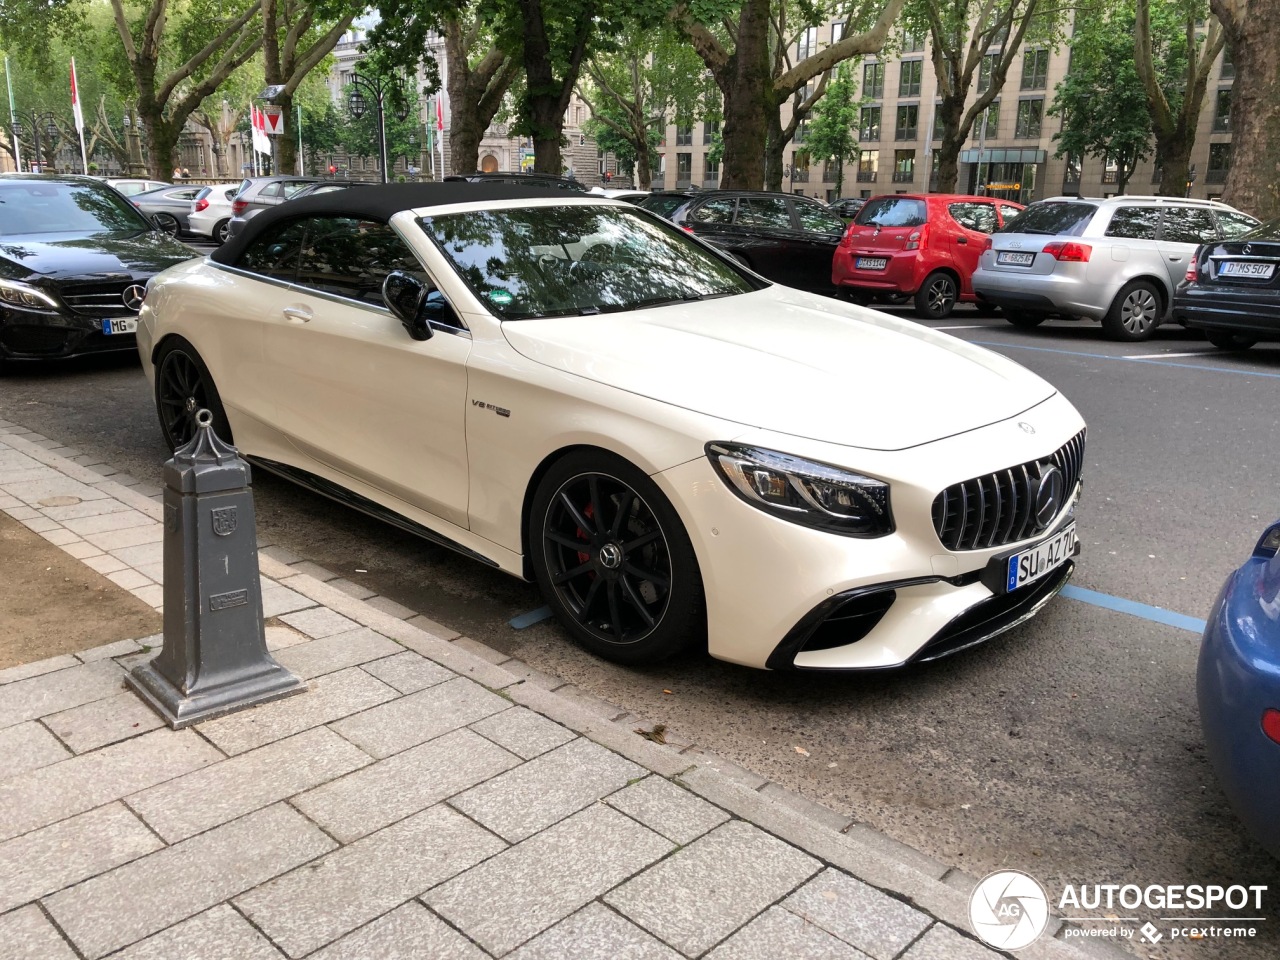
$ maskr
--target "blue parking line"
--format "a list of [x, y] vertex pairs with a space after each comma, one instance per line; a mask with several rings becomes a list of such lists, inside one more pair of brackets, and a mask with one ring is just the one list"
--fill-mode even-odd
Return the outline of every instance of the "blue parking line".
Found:
[[1154, 606], [1067, 584], [1061, 591], [1061, 596], [1097, 606], [1199, 634], [1203, 634], [1206, 626], [1205, 621]]
[[1207, 372], [1219, 372], [1252, 377], [1280, 379], [1280, 373], [1271, 373], [1195, 364], [1174, 362], [1162, 360], [1109, 355], [1053, 348], [1049, 348], [1002, 342], [971, 340], [967, 342], [992, 348], [1008, 348], [1067, 355], [1094, 359], [1113, 360], [1125, 360], [1132, 362], [1190, 369]]
[[509, 621], [509, 626], [517, 630], [524, 629], [550, 618], [554, 616], [553, 612], [550, 607], [545, 606], [520, 615]]

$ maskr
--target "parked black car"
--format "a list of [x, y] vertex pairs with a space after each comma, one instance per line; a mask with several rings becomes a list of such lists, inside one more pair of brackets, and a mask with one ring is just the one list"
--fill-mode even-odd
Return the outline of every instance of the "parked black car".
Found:
[[828, 206], [830, 210], [848, 221], [853, 220], [867, 202], [867, 198], [843, 198], [832, 201]]
[[584, 193], [588, 193], [588, 187], [575, 179], [548, 174], [521, 172], [475, 172], [468, 174], [458, 174], [446, 176], [444, 181], [463, 181], [481, 183], [505, 183], [526, 186], [538, 186]]
[[832, 280], [832, 259], [846, 227], [845, 222], [821, 203], [811, 198], [770, 192], [714, 191], [654, 193], [639, 205], [669, 219], [682, 228], [731, 253], [761, 275], [782, 284], [822, 294], [836, 293]]
[[12, 174], [0, 177], [0, 367], [14, 360], [63, 358], [104, 351], [134, 351], [137, 315], [145, 294], [146, 282], [156, 273], [193, 257], [193, 250], [163, 234], [118, 192], [89, 177]]
[[1200, 246], [1184, 279], [1175, 292], [1172, 312], [1174, 319], [1191, 328], [1203, 329], [1211, 344], [1224, 349], [1246, 349], [1261, 341], [1280, 341], [1280, 219], [1274, 219], [1236, 238]]
[[188, 217], [192, 210], [192, 204], [202, 187], [197, 184], [175, 184], [133, 195], [130, 200], [160, 231], [175, 237], [191, 235], [188, 224]]

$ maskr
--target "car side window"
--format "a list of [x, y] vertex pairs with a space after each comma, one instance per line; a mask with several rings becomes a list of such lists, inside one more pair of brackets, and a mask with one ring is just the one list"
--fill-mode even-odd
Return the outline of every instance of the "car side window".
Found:
[[736, 223], [740, 226], [763, 227], [784, 230], [792, 229], [790, 212], [785, 199], [770, 197], [750, 197], [739, 199]]
[[695, 222], [717, 224], [733, 224], [734, 216], [735, 200], [731, 198], [720, 198], [711, 200], [692, 211], [689, 218]]
[[276, 224], [267, 230], [245, 249], [235, 264], [239, 268], [256, 274], [291, 283], [295, 280], [300, 252], [305, 234], [306, 222], [301, 219]]
[[1217, 230], [1211, 210], [1203, 208], [1171, 206], [1166, 210], [1160, 237], [1164, 241], [1195, 244], [1214, 241], [1218, 238]]
[[837, 216], [815, 203], [803, 202], [798, 200], [794, 202], [794, 208], [799, 219], [801, 228], [807, 232], [823, 234], [843, 233], [845, 226], [844, 222]]
[[274, 198], [280, 196], [281, 192], [281, 183], [269, 183], [262, 187], [258, 195], [261, 198]]
[[382, 281], [392, 270], [403, 270], [426, 278], [423, 268], [407, 245], [391, 227], [378, 221], [333, 217], [309, 218], [305, 240], [301, 250], [296, 283], [303, 287], [383, 307]]
[[1020, 208], [1011, 204], [1003, 203], [998, 203], [997, 205], [1002, 223], [1007, 222], [1016, 216], [1021, 212]]
[[1215, 211], [1222, 237], [1229, 240], [1240, 236], [1254, 229], [1259, 225], [1259, 221], [1244, 214], [1219, 210]]
[[1133, 239], [1156, 240], [1161, 214], [1161, 208], [1154, 206], [1127, 206], [1118, 208], [1114, 213], [1104, 235], [1110, 237]]
[[290, 181], [281, 185], [281, 193], [285, 199], [291, 198], [304, 188], [309, 185], [309, 181]]
[[955, 202], [948, 206], [948, 211], [952, 218], [964, 228], [988, 234], [992, 233], [999, 227], [994, 204], [975, 201]]

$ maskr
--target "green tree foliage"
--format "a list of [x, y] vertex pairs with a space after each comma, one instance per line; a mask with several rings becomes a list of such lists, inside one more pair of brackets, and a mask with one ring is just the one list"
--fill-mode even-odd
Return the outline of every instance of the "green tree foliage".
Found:
[[828, 84], [825, 95], [815, 106], [808, 128], [805, 144], [812, 157], [819, 160], [833, 160], [836, 171], [836, 196], [841, 195], [845, 163], [859, 150], [854, 130], [862, 100], [858, 94], [858, 85], [854, 77], [853, 64], [844, 61], [838, 68], [834, 79]]
[[[1135, 63], [1134, 40], [1136, 25], [1134, 3], [1128, 2], [1091, 10], [1088, 15], [1079, 17], [1071, 41], [1071, 70], [1057, 86], [1050, 113], [1063, 117], [1062, 131], [1053, 137], [1057, 143], [1056, 155], [1107, 157], [1116, 164], [1116, 191], [1123, 194], [1137, 164], [1152, 154], [1153, 125]], [[1157, 43], [1162, 55], [1161, 72], [1168, 87], [1170, 78], [1179, 74], [1177, 29], [1170, 35], [1166, 30]]]

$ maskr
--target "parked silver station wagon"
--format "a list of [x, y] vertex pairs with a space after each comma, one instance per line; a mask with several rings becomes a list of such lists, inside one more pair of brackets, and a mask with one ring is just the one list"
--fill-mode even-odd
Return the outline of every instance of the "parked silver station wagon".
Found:
[[1160, 323], [1169, 318], [1174, 290], [1185, 275], [1199, 244], [1234, 238], [1257, 226], [1259, 221], [1221, 202], [1149, 196], [1123, 196], [1101, 199], [1062, 196], [1035, 202], [993, 235], [971, 279], [978, 302], [998, 306], [1014, 326], [1034, 327], [1052, 315], [1101, 321], [1107, 337], [1133, 342], [1149, 338]]

